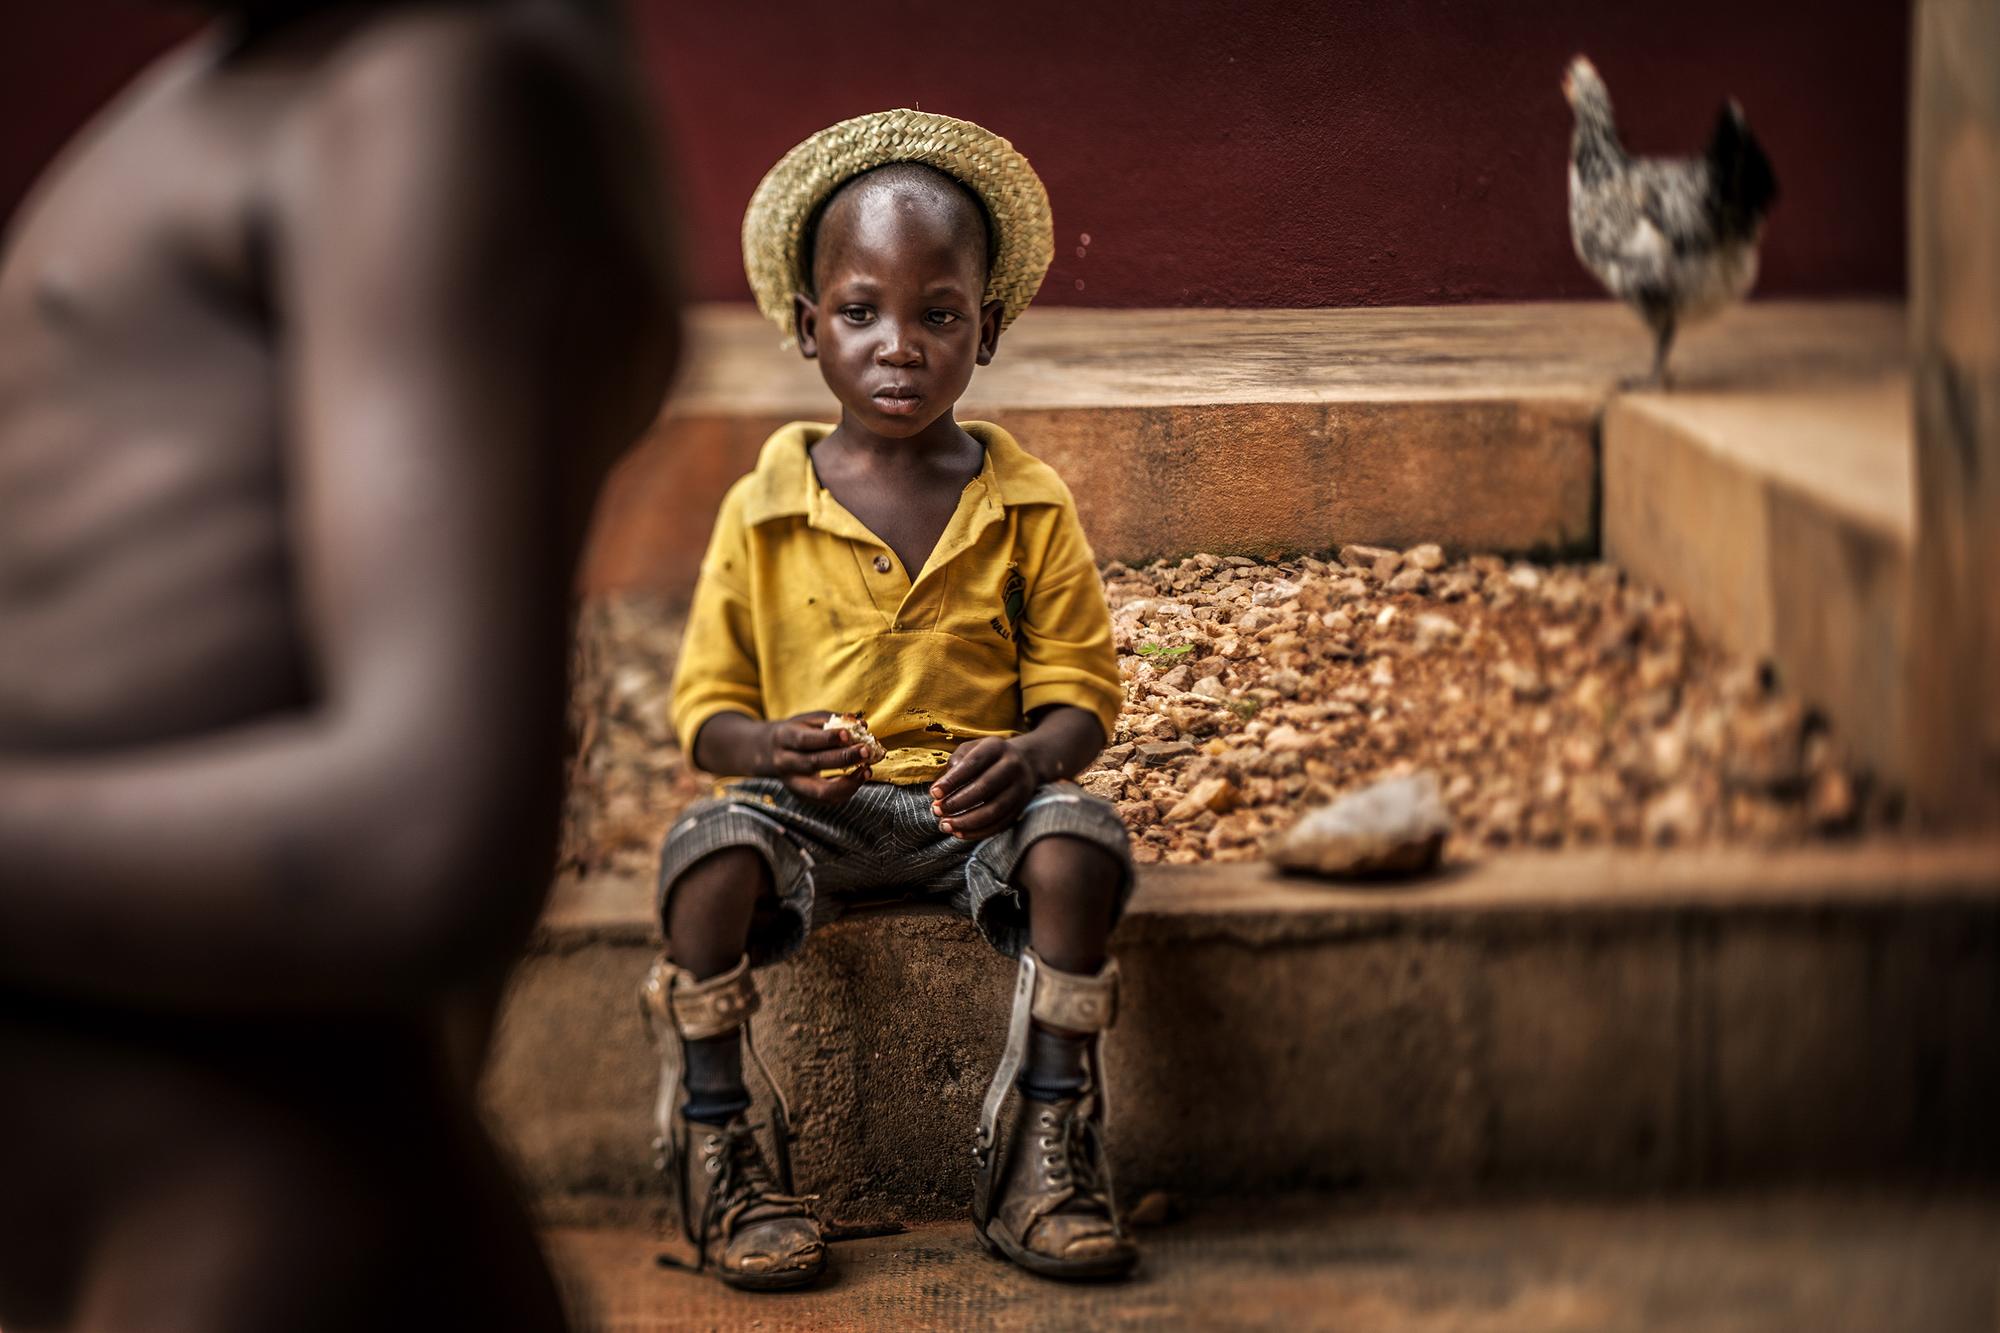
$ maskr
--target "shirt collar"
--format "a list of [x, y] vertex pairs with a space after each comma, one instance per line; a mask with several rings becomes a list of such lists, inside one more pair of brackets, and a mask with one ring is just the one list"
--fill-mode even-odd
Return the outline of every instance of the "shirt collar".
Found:
[[[794, 422], [779, 429], [764, 444], [744, 499], [744, 522], [752, 526], [784, 516], [808, 516], [813, 510], [812, 498], [818, 487], [807, 450], [834, 428], [830, 423]], [[986, 448], [981, 477], [986, 478], [997, 502], [1004, 507], [1040, 504], [1065, 504], [1069, 498], [1068, 491], [1054, 470], [1025, 452], [1007, 431], [990, 423], [969, 420], [960, 425]]]

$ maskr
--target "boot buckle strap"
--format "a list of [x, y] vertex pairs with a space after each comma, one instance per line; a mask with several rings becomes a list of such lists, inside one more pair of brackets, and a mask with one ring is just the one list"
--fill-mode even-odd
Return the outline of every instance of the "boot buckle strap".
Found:
[[720, 1036], [743, 1026], [760, 1007], [760, 998], [746, 956], [730, 971], [703, 981], [695, 981], [691, 975], [673, 965], [662, 955], [653, 965], [646, 978], [642, 993], [647, 1005], [657, 1018], [669, 1022], [673, 1030], [687, 1040], [700, 1040]]
[[1033, 1019], [1044, 1026], [1076, 1032], [1095, 1033], [1111, 1028], [1116, 1018], [1119, 975], [1116, 960], [1110, 960], [1094, 976], [1062, 972], [1043, 964], [1038, 971], [1033, 991], [1031, 1014]]

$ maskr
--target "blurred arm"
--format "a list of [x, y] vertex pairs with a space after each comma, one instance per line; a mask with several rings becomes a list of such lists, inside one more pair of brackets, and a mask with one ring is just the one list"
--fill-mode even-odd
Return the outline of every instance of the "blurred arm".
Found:
[[[1124, 700], [1123, 679], [1118, 669], [1110, 611], [1091, 548], [1072, 506], [1054, 511], [1033, 586], [1028, 588], [1019, 633], [1019, 669], [1022, 709], [1035, 725], [1021, 739], [1030, 749], [1062, 754], [1064, 761], [1057, 776], [1074, 776], [1113, 736]], [[1071, 712], [1085, 713], [1097, 726], [1086, 730]], [[1051, 731], [1050, 721], [1060, 718], [1057, 728]], [[1087, 754], [1081, 747], [1094, 737]]]

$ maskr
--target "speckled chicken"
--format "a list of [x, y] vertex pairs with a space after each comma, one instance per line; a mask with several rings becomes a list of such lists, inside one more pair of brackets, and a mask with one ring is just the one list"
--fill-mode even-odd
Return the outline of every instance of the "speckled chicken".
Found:
[[1725, 103], [1706, 153], [1696, 158], [1633, 158], [1619, 142], [1606, 86], [1590, 61], [1579, 54], [1568, 66], [1562, 86], [1575, 118], [1569, 173], [1569, 211], [1573, 242], [1580, 261], [1612, 293], [1639, 313], [1655, 335], [1652, 384], [1666, 386], [1666, 362], [1677, 328], [1740, 300], [1755, 282], [1763, 221], [1778, 192], [1773, 170], [1734, 100]]

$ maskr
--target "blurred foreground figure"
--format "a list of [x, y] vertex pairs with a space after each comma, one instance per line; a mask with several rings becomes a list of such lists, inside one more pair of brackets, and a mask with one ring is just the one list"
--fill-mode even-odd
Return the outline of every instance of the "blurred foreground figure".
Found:
[[1575, 117], [1569, 174], [1569, 205], [1573, 244], [1580, 261], [1614, 295], [1638, 312], [1654, 335], [1655, 351], [1649, 385], [1667, 388], [1666, 363], [1677, 329], [1743, 300], [1755, 282], [1763, 221], [1777, 196], [1777, 182], [1767, 156], [1751, 134], [1740, 106], [1731, 99], [1722, 108], [1707, 151], [1699, 158], [1631, 158], [1618, 139], [1607, 87], [1590, 61], [1579, 54], [1567, 66], [1562, 87]]
[[160, 62], [70, 148], [17, 217], [0, 271], [0, 1328], [113, 1330], [547, 1329], [561, 1326], [554, 1288], [471, 1105], [467, 1041], [537, 910], [551, 858], [557, 809], [569, 572], [600, 475], [660, 406], [676, 330], [647, 140], [634, 91], [601, 27], [559, 0], [425, 5], [289, 0], [226, 6], [216, 29]]

